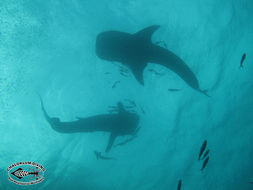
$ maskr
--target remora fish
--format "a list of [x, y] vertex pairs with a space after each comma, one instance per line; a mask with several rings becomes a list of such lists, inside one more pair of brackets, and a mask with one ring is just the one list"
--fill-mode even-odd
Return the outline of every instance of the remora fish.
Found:
[[112, 86], [112, 88], [115, 88], [118, 83], [120, 83], [119, 79], [118, 81], [115, 82]]
[[205, 159], [208, 154], [209, 154], [210, 150], [208, 149], [205, 153], [201, 159], [201, 160]]
[[206, 147], [207, 143], [207, 141], [205, 140], [202, 145], [200, 151], [198, 160], [200, 160], [201, 156], [203, 153]]
[[179, 180], [177, 188], [177, 190], [181, 190], [182, 181], [180, 180]]
[[240, 68], [243, 68], [243, 63], [246, 57], [246, 53], [245, 52], [242, 56], [240, 63]]
[[181, 91], [181, 89], [175, 89], [171, 88], [167, 90], [173, 92]]
[[202, 166], [201, 171], [203, 171], [207, 164], [209, 160], [209, 157], [207, 157], [204, 161], [204, 162]]

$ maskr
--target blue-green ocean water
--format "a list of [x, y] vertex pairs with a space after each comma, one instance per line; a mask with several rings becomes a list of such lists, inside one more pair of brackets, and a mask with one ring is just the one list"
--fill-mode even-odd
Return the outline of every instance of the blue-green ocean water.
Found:
[[[182, 190], [249, 190], [253, 189], [253, 163], [253, 139], [253, 1], [247, 0], [129, 0], [94, 1], [90, 0], [0, 0], [0, 190], [28, 189], [49, 190], [74, 190], [78, 189], [91, 190], [158, 190], [177, 189], [178, 181], [182, 180]], [[183, 59], [196, 75], [202, 89], [208, 89], [209, 98], [191, 89], [174, 73], [158, 65], [149, 64], [144, 73], [145, 86], [141, 86], [129, 72], [126, 77], [120, 74], [120, 63], [112, 63], [98, 58], [95, 53], [95, 43], [97, 34], [107, 30], [116, 30], [133, 33], [153, 24], [161, 25], [160, 29], [155, 32], [152, 38], [152, 42], [164, 41], [170, 50]], [[103, 152], [108, 140], [108, 134], [99, 132], [95, 133], [62, 134], [52, 130], [43, 116], [37, 92], [42, 96], [49, 115], [59, 117], [64, 121], [74, 121], [77, 116], [84, 117], [100, 114], [108, 113], [108, 106], [114, 106], [120, 100], [127, 106], [127, 99], [135, 100], [137, 107], [133, 109], [140, 115], [140, 130], [136, 139], [121, 147], [114, 147], [107, 155], [118, 159], [111, 161], [97, 160], [92, 151], [97, 150]], [[40, 163], [46, 168], [44, 181], [37, 185], [22, 187], [9, 181], [6, 168], [19, 161], [30, 161]], [[209, 163], [201, 173], [202, 162], [198, 161], [200, 147], [206, 138], [210, 150]], [[243, 68], [239, 68], [242, 53], [247, 53]], [[177, 92], [168, 91], [169, 87], [182, 90]], [[156, 75], [148, 69], [153, 69], [163, 75]], [[116, 80], [120, 80], [116, 88], [111, 88]], [[116, 142], [120, 142], [125, 139], [121, 137]]]

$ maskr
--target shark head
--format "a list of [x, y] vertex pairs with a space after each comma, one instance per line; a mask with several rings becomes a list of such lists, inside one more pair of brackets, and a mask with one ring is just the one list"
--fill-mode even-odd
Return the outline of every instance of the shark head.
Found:
[[119, 133], [124, 134], [130, 135], [134, 134], [137, 128], [138, 128], [139, 120], [139, 115], [135, 114], [137, 113], [132, 113], [126, 110], [125, 109], [123, 104], [121, 103], [123, 102], [118, 102], [117, 105], [118, 109], [118, 113], [120, 120], [119, 126], [122, 126], [116, 128], [119, 129]]
[[96, 53], [99, 58], [110, 61], [115, 61], [116, 58], [118, 54], [118, 47], [117, 36], [117, 32], [111, 31], [106, 31], [108, 32], [103, 32], [98, 35], [96, 41]]
[[118, 117], [115, 123], [112, 131], [106, 148], [106, 152], [109, 152], [113, 144], [115, 139], [119, 136], [123, 136], [128, 135], [135, 136], [138, 131], [139, 120], [139, 116], [137, 114], [133, 113], [125, 112], [121, 112], [123, 113], [119, 113]]
[[130, 127], [130, 135], [134, 135], [133, 136], [137, 134], [140, 128], [139, 125], [139, 121], [140, 119], [138, 115], [137, 114], [133, 114], [132, 117], [132, 125], [131, 126], [133, 127]]

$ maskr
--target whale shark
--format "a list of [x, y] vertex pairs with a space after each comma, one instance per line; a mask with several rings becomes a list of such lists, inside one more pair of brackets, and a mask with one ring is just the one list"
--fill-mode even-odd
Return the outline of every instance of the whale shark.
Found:
[[41, 103], [41, 107], [45, 118], [52, 128], [54, 130], [61, 133], [71, 133], [94, 132], [99, 132], [97, 131], [107, 132], [110, 134], [108, 142], [106, 147], [105, 152], [109, 152], [114, 142], [117, 137], [126, 135], [131, 136], [135, 136], [139, 129], [138, 124], [139, 126], [139, 114], [129, 112], [125, 110], [123, 104], [119, 101], [117, 105], [118, 107], [118, 113], [112, 114], [105, 114], [82, 118], [77, 116], [77, 120], [73, 121], [65, 122], [61, 122], [59, 118], [55, 117], [50, 117], [45, 110], [43, 102], [40, 97]]
[[207, 91], [200, 89], [198, 79], [189, 67], [185, 64], [183, 60], [172, 52], [167, 49], [152, 43], [151, 38], [153, 34], [160, 26], [158, 25], [152, 25], [137, 32], [133, 34], [117, 31], [106, 31], [98, 34], [96, 40], [96, 55], [101, 59], [113, 62], [115, 61], [121, 63], [130, 69], [138, 82], [142, 85], [144, 85], [143, 72], [148, 63], [152, 63], [159, 64], [169, 69], [174, 72], [180, 77], [192, 88], [208, 96]]

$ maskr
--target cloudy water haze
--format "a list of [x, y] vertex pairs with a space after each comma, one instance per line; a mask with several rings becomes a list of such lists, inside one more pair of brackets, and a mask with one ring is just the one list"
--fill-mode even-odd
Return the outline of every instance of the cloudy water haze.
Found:
[[[94, 190], [253, 190], [253, 184], [253, 36], [253, 1], [249, 0], [130, 0], [126, 1], [118, 0], [105, 1], [83, 0], [18, 0], [0, 0], [0, 190], [30, 189], [35, 190], [75, 190], [79, 189]], [[8, 180], [9, 176], [18, 181], [36, 180], [36, 173], [28, 173], [29, 167], [20, 166], [24, 172], [8, 173], [7, 168], [18, 162], [33, 162], [45, 167], [43, 182], [23, 187]], [[100, 48], [96, 42], [98, 35], [106, 31], [124, 32], [128, 37], [121, 39], [119, 33], [114, 33], [107, 44], [103, 40]], [[100, 57], [98, 49], [123, 60], [118, 60]], [[160, 25], [153, 31], [147, 30], [147, 26]], [[199, 89], [192, 84], [195, 76], [199, 85]], [[147, 63], [142, 73], [137, 66]], [[150, 45], [156, 48], [151, 51], [144, 48]], [[43, 101], [46, 115], [41, 106], [40, 95]], [[19, 180], [18, 175], [28, 175]], [[145, 29], [136, 36], [131, 35]], [[66, 125], [73, 128], [60, 128]], [[142, 75], [144, 86], [140, 83]], [[167, 64], [173, 64], [170, 70]]]

